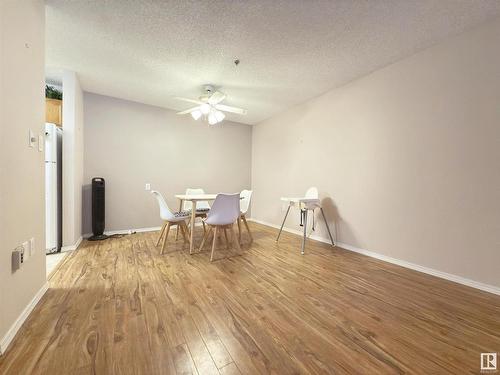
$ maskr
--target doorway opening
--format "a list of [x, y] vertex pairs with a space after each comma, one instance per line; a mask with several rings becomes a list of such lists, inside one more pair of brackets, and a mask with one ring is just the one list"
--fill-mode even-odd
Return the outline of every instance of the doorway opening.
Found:
[[46, 272], [48, 277], [68, 253], [62, 251], [62, 196], [62, 166], [63, 162], [62, 158], [63, 132], [62, 110], [63, 90], [62, 83], [47, 80], [45, 92], [46, 94], [45, 145], [44, 149], [45, 157], [45, 216], [46, 256]]

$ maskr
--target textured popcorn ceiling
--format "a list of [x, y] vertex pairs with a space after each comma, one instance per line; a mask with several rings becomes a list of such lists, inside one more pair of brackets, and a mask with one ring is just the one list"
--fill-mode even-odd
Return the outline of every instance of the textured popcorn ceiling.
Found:
[[[174, 100], [172, 96], [199, 97], [201, 84], [210, 83], [218, 85], [228, 96], [225, 103], [248, 109], [248, 116], [228, 115], [229, 119], [244, 123], [255, 124], [294, 105], [407, 56], [438, 42], [447, 36], [458, 33], [500, 15], [500, 0], [338, 0], [334, 1], [304, 0], [272, 0], [196, 1], [95, 0], [79, 1], [47, 0], [47, 67], [66, 68], [78, 72], [83, 90], [178, 110], [186, 109], [190, 105]], [[242, 61], [236, 68], [232, 61], [236, 56]]]

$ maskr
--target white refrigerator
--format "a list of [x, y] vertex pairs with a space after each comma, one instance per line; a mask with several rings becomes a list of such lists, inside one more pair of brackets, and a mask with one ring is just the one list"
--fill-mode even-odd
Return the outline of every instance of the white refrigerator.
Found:
[[45, 128], [45, 188], [46, 210], [46, 252], [49, 253], [60, 251], [62, 244], [62, 129], [51, 123], [46, 123]]

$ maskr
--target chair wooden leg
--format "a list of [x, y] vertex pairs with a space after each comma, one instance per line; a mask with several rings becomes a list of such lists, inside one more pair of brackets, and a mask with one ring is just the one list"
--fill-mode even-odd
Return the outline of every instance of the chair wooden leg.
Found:
[[212, 249], [210, 258], [210, 262], [214, 261], [213, 260], [214, 253], [215, 249], [217, 236], [218, 232], [218, 228], [216, 225], [214, 231], [214, 236], [212, 245]]
[[183, 224], [182, 224], [186, 232], [188, 237], [190, 236], [190, 229], [188, 224], [190, 224], [185, 222], [187, 221], [183, 221]]
[[165, 230], [165, 234], [164, 234], [162, 246], [161, 253], [162, 254], [164, 253], [165, 247], [169, 232], [171, 224], [172, 223], [168, 222]]
[[203, 247], [205, 244], [205, 243], [209, 236], [212, 231], [212, 227], [210, 226], [208, 230], [204, 235], [200, 246], [199, 251], [202, 251]]
[[249, 228], [249, 226], [246, 220], [246, 218], [243, 214], [242, 218], [249, 235], [250, 239], [250, 242], [254, 241], [253, 240], [253, 238], [251, 232]]
[[241, 217], [239, 216], [237, 220], [238, 230], [238, 235], [239, 241], [241, 244]]
[[234, 229], [234, 225], [231, 225], [231, 229], [233, 242], [234, 243], [236, 248], [237, 248], [238, 252], [241, 252], [240, 242], [238, 238], [237, 240], [236, 234]]
[[182, 221], [181, 224], [187, 237], [188, 243], [190, 243], [190, 232], [188, 227], [185, 221]]
[[203, 219], [202, 218], [202, 222], [204, 234], [206, 233], [206, 225]]
[[160, 231], [158, 239], [156, 243], [156, 245], [157, 247], [160, 243], [162, 239], [167, 223], [165, 222], [164, 222]]
[[226, 245], [226, 249], [229, 250], [229, 242], [227, 233], [227, 229], [225, 226], [223, 230], [224, 232], [225, 239]]
[[[180, 229], [178, 225], [177, 224], [176, 233], [175, 239], [177, 242], [178, 238], [179, 232]], [[183, 202], [184, 201], [180, 200], [179, 207], [179, 212], [183, 210], [182, 209]]]
[[188, 243], [187, 237], [186, 236], [186, 232], [184, 226], [183, 227], [182, 222], [181, 222], [176, 225], [181, 228], [180, 229], [180, 230], [183, 237], [184, 243]]

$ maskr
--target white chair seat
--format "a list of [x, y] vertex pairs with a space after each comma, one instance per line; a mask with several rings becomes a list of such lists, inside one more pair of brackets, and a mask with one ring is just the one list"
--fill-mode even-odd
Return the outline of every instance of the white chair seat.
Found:
[[205, 218], [205, 223], [210, 225], [214, 225], [221, 226], [233, 224], [240, 215], [240, 194], [218, 194], [206, 219]]

